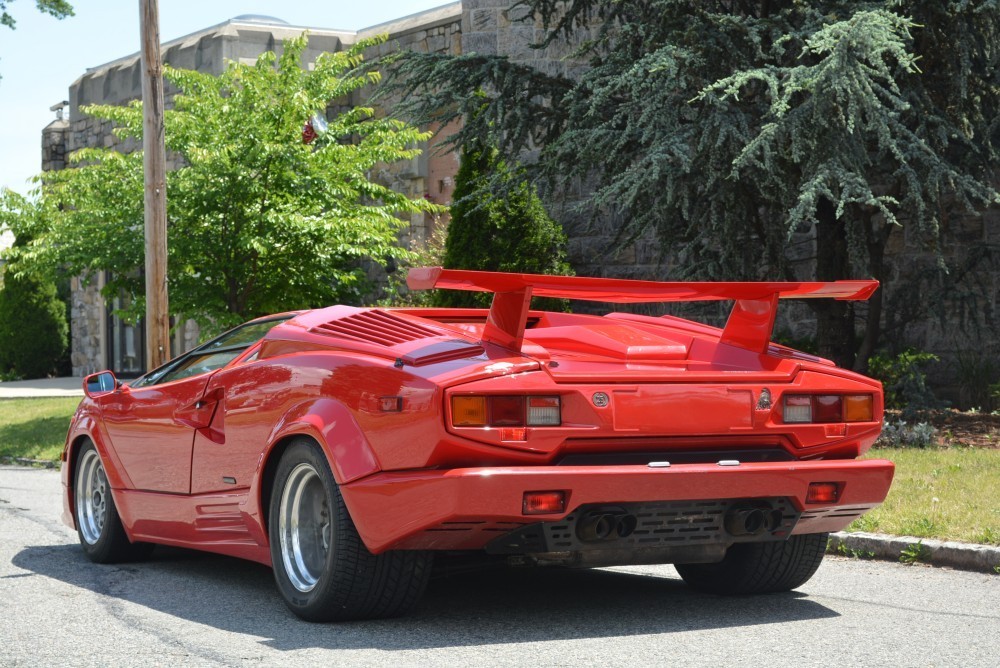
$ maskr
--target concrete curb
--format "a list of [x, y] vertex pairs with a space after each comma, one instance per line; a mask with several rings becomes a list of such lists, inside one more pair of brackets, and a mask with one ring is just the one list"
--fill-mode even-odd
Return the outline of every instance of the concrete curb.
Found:
[[925, 557], [918, 560], [931, 565], [947, 567], [962, 570], [995, 573], [1000, 566], [1000, 547], [928, 539], [861, 532], [838, 532], [830, 535], [829, 554], [840, 554], [838, 547], [863, 553], [871, 553], [873, 558], [898, 561], [903, 551], [918, 545], [922, 545]]
[[10, 465], [14, 464], [24, 466], [35, 467], [39, 468], [52, 469], [59, 467], [59, 462], [48, 460], [40, 460], [22, 457], [0, 456], [0, 463]]

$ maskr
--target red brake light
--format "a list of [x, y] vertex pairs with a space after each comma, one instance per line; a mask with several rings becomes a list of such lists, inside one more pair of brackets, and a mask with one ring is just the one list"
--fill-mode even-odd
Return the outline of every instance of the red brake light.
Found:
[[489, 396], [490, 416], [490, 426], [521, 426], [525, 425], [524, 406], [525, 401], [524, 397], [518, 396]]
[[840, 395], [813, 395], [812, 401], [813, 422], [820, 423], [824, 423], [839, 422], [843, 421], [842, 401]]

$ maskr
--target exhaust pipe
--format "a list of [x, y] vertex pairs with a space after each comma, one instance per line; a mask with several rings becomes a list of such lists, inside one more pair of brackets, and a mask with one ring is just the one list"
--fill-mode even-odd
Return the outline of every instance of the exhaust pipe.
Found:
[[592, 510], [581, 517], [577, 525], [576, 532], [579, 539], [584, 542], [592, 542], [609, 541], [630, 536], [634, 531], [637, 525], [637, 518], [621, 509]]
[[736, 506], [727, 513], [724, 522], [727, 532], [734, 536], [754, 536], [772, 532], [780, 526], [782, 521], [782, 514], [780, 510], [773, 509], [766, 504], [761, 506]]

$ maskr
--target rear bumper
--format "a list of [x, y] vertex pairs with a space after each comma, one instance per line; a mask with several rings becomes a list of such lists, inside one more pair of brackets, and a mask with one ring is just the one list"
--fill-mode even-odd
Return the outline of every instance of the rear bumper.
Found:
[[[731, 467], [708, 464], [675, 465], [666, 469], [643, 466], [558, 466], [477, 468], [380, 473], [342, 486], [342, 494], [365, 545], [375, 554], [389, 549], [478, 549], [499, 536], [528, 524], [560, 520], [581, 505], [594, 504], [787, 497], [802, 514], [792, 534], [838, 531], [885, 499], [893, 477], [894, 465], [886, 460], [838, 461], [747, 463]], [[521, 513], [524, 491], [565, 490], [567, 513], [525, 516]], [[841, 494], [837, 503], [806, 504], [807, 485], [814, 482], [840, 482]]]

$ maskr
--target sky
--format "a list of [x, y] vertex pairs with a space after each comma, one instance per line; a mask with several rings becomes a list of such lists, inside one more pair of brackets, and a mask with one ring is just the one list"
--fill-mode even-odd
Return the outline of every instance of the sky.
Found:
[[[41, 171], [41, 130], [56, 117], [48, 108], [67, 98], [70, 85], [90, 68], [137, 53], [140, 47], [139, 16], [140, 0], [70, 0], [76, 15], [60, 20], [36, 11], [34, 0], [14, 0], [8, 3], [8, 11], [17, 22], [15, 31], [0, 27], [0, 185], [25, 194], [32, 186], [27, 180]], [[260, 14], [278, 18], [296, 26], [350, 30], [357, 30], [445, 4], [449, 0], [327, 0], [323, 2], [305, 2], [293, 0], [159, 0], [161, 42], [167, 42], [244, 14]]]

